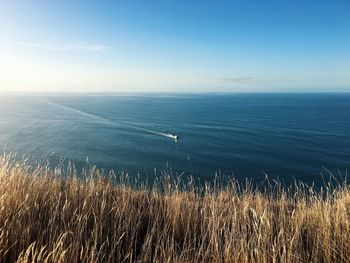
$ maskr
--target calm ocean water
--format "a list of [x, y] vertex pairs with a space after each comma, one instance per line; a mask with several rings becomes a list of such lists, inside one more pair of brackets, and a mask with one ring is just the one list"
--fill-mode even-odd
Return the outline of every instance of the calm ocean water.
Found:
[[[133, 175], [140, 174], [142, 178], [153, 177], [155, 168], [159, 171], [169, 166], [175, 171], [207, 180], [213, 179], [216, 171], [232, 175], [241, 180], [247, 177], [256, 180], [261, 180], [267, 175], [289, 181], [295, 178], [309, 183], [313, 181], [318, 182], [322, 180], [321, 173], [327, 175], [326, 168], [335, 173], [339, 170], [344, 176], [350, 165], [350, 94], [247, 94], [225, 95], [155, 95], [142, 96], [63, 96], [0, 96], [0, 147], [3, 152], [16, 152], [20, 155], [27, 155], [38, 161], [49, 160], [53, 163], [62, 157], [72, 161], [78, 166], [84, 165], [87, 157], [91, 163], [103, 168], [129, 172]], [[176, 142], [164, 134], [177, 134], [181, 138]]]

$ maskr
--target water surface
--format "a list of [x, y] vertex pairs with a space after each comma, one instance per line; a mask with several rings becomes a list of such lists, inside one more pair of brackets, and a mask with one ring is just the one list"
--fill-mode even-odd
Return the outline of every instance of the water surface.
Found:
[[[153, 94], [154, 95], [130, 96], [125, 95], [87, 96], [58, 95], [54, 96], [0, 96], [0, 146], [3, 151], [28, 155], [37, 160], [50, 160], [55, 163], [62, 156], [80, 166], [85, 164], [87, 157], [90, 163], [94, 163], [103, 168], [129, 172], [134, 175], [139, 174], [143, 177], [153, 177], [155, 168], [159, 171], [168, 166], [179, 173], [184, 172], [206, 180], [212, 179], [217, 171], [232, 175], [243, 181], [246, 177], [261, 181], [265, 174], [288, 181], [298, 178], [308, 183], [322, 180], [320, 173], [328, 174], [324, 167], [337, 174], [338, 170], [344, 175], [350, 166], [350, 94], [248, 94], [216, 95], [175, 95]], [[176, 134], [180, 136], [180, 141], [176, 142], [164, 134]]]

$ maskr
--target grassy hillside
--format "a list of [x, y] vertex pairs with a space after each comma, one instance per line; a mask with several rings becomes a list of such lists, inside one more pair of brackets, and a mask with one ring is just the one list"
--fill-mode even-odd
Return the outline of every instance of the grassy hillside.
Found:
[[22, 162], [13, 162], [10, 156], [2, 156], [0, 160], [0, 262], [350, 262], [350, 188], [341, 185], [334, 190], [327, 189], [320, 193], [300, 184], [293, 189], [284, 189], [278, 185], [270, 185], [268, 191], [254, 191], [248, 186], [242, 188], [235, 182], [230, 182], [224, 187], [205, 187], [201, 189], [188, 185], [181, 190], [178, 184], [173, 182], [166, 176], [150, 190], [142, 187], [134, 188], [124, 183], [116, 185], [104, 178], [101, 171], [91, 168], [84, 172], [85, 180], [79, 180], [72, 169], [70, 178], [62, 179], [63, 170], [59, 167], [53, 171], [44, 166], [33, 169]]

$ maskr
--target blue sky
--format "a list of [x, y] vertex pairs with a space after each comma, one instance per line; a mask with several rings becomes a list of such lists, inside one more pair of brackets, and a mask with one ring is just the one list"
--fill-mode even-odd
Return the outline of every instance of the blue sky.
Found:
[[350, 2], [337, 0], [269, 1], [135, 1], [42, 1], [12, 0], [0, 2], [0, 91], [126, 92], [208, 92], [335, 91], [350, 91]]

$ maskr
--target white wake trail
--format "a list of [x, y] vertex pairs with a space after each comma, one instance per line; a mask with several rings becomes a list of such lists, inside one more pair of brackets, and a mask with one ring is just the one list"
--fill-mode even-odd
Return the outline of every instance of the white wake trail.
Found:
[[119, 125], [121, 125], [130, 128], [142, 131], [149, 133], [174, 139], [174, 135], [166, 133], [156, 131], [149, 129], [136, 126], [126, 123], [122, 121], [115, 122], [105, 118], [89, 113], [70, 107], [55, 103], [51, 101], [45, 99], [46, 103], [47, 103], [53, 106], [66, 110], [85, 116], [105, 124], [108, 125], [115, 127]]

